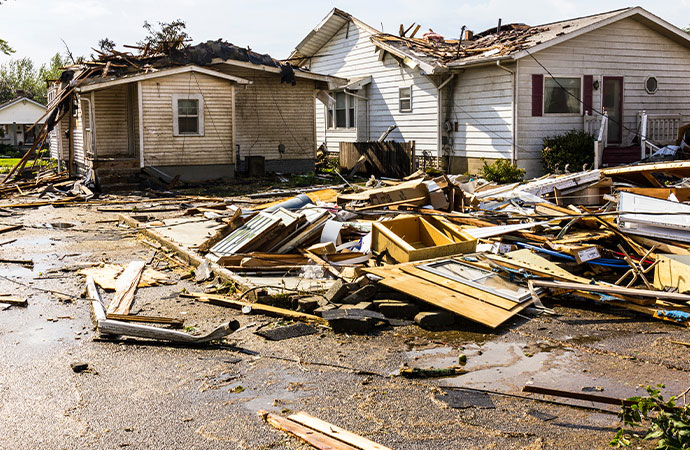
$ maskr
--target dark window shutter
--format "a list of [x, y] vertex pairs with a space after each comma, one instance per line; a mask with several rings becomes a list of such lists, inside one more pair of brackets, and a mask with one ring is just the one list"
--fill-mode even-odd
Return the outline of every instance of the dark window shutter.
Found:
[[544, 79], [543, 75], [539, 74], [532, 74], [532, 116], [542, 116], [543, 110], [543, 87]]
[[584, 75], [583, 80], [583, 92], [584, 114], [586, 115], [592, 113], [593, 95], [593, 75]]

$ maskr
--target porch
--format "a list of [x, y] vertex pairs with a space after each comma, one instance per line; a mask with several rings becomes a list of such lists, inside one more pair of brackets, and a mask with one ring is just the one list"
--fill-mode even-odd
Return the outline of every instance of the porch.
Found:
[[678, 145], [683, 118], [681, 113], [657, 114], [649, 114], [643, 110], [638, 112], [636, 122], [637, 126], [629, 142], [612, 143], [609, 134], [609, 126], [616, 126], [606, 113], [599, 115], [585, 114], [583, 127], [586, 132], [595, 136], [594, 151], [594, 168], [609, 167], [634, 163], [649, 157], [662, 147], [669, 145]]

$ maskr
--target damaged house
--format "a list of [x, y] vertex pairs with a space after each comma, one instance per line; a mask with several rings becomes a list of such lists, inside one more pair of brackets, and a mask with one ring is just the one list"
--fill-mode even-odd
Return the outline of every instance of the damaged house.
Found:
[[348, 84], [330, 93], [334, 101], [316, 104], [317, 142], [326, 144], [329, 151], [338, 151], [340, 142], [375, 141], [390, 125], [398, 125], [389, 138], [416, 142], [416, 154], [438, 156], [451, 173], [476, 172], [484, 160], [508, 158], [527, 170], [528, 177], [543, 173], [541, 154], [543, 138], [576, 129], [591, 132], [595, 137], [596, 165], [603, 166], [636, 161], [663, 145], [675, 144], [679, 128], [690, 115], [690, 35], [640, 7], [634, 7], [537, 26], [506, 23], [477, 34], [465, 30], [461, 39], [448, 40], [434, 32], [420, 33], [420, 26], [402, 27], [397, 35], [384, 33], [335, 8], [298, 44], [289, 61], [315, 71], [349, 79]]
[[246, 170], [249, 161], [266, 171], [287, 172], [313, 171], [316, 146], [314, 109], [317, 90], [333, 89], [342, 80], [293, 68], [274, 59], [221, 41], [210, 42], [167, 51], [145, 49], [137, 56], [115, 52], [111, 55], [103, 55], [96, 61], [67, 68], [61, 79], [53, 84], [48, 95], [52, 106], [58, 102], [50, 121], [56, 124], [50, 135], [52, 156], [64, 163], [72, 173], [84, 174], [93, 169], [101, 186], [135, 182], [142, 168], [164, 180], [179, 177], [185, 182], [234, 177], [236, 170]]

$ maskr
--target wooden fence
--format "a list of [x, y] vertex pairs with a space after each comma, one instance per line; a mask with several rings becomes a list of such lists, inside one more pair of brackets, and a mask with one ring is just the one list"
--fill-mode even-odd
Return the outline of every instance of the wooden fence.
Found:
[[380, 177], [404, 178], [412, 173], [415, 150], [415, 141], [403, 142], [388, 141], [387, 142], [357, 142], [353, 143], [341, 142], [340, 147], [339, 161], [342, 169], [350, 172], [362, 155], [366, 158], [364, 164], [361, 164], [358, 173], [363, 173]]

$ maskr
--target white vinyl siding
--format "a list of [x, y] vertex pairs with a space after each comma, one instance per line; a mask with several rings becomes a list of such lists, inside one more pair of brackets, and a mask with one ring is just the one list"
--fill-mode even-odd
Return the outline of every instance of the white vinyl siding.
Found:
[[[685, 123], [690, 117], [690, 51], [634, 19], [628, 18], [590, 32], [534, 54], [535, 58], [556, 77], [591, 75], [599, 82], [599, 89], [593, 91], [593, 110], [602, 111], [603, 76], [624, 77], [623, 122], [623, 145], [630, 145], [637, 128], [637, 113], [643, 109], [650, 114], [682, 113]], [[519, 111], [518, 136], [520, 166], [528, 169], [528, 176], [540, 175], [544, 171], [541, 161], [542, 138], [584, 127], [582, 115], [545, 115], [541, 117], [531, 117], [532, 74], [547, 74], [533, 58], [527, 56], [518, 62], [519, 79], [518, 84]], [[652, 96], [645, 91], [645, 80], [652, 75], [658, 79], [658, 91]]]
[[[458, 129], [452, 133], [453, 140], [454, 156], [473, 158], [512, 158], [512, 75], [506, 71], [494, 66], [487, 66], [468, 70], [457, 76], [453, 98], [451, 122], [458, 122]], [[514, 65], [508, 67], [514, 70]]]
[[[329, 151], [338, 151], [340, 142], [375, 140], [393, 124], [399, 127], [390, 134], [389, 139], [400, 141], [416, 141], [417, 155], [426, 150], [435, 155], [437, 151], [438, 118], [437, 113], [437, 92], [433, 83], [417, 69], [401, 66], [389, 54], [384, 61], [379, 61], [379, 55], [370, 39], [371, 35], [368, 30], [353, 22], [342, 27], [331, 40], [312, 57], [310, 67], [312, 71], [350, 79], [371, 75], [373, 81], [355, 94], [368, 97], [370, 101], [361, 100], [357, 102], [357, 129], [331, 130], [326, 128], [326, 105], [317, 100], [317, 143], [326, 142]], [[414, 113], [399, 113], [399, 87], [413, 86], [414, 94]]]

